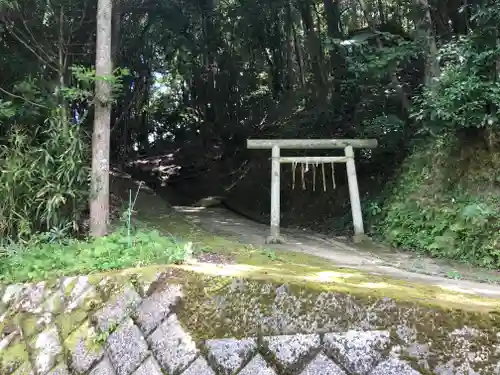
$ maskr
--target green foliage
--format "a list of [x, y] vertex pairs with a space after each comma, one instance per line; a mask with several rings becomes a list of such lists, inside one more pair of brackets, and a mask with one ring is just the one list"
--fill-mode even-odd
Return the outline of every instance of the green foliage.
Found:
[[25, 240], [39, 231], [60, 230], [76, 230], [80, 220], [80, 213], [86, 206], [88, 190], [88, 153], [81, 128], [64, 121], [57, 113], [36, 129], [16, 125], [10, 133], [5, 143], [0, 148], [0, 238], [9, 238], [17, 240]]
[[440, 49], [438, 58], [442, 63], [441, 72], [433, 84], [426, 87], [417, 99], [413, 117], [418, 121], [425, 121], [435, 131], [446, 131], [451, 129], [488, 127], [489, 128], [498, 128], [498, 108], [500, 108], [500, 82], [498, 74], [498, 63], [500, 59], [500, 49], [498, 41], [500, 18], [500, 5], [480, 8], [473, 18], [478, 24], [471, 35], [457, 38], [446, 44]]
[[381, 146], [387, 151], [397, 151], [403, 137], [405, 127], [405, 123], [398, 117], [394, 115], [383, 115], [381, 116], [377, 116], [363, 122], [360, 137], [379, 139], [383, 139], [385, 141]]
[[[487, 267], [500, 267], [500, 235], [498, 228], [500, 221], [500, 195], [496, 190], [487, 189], [488, 181], [480, 181], [471, 175], [466, 175], [464, 179], [454, 180], [453, 177], [459, 176], [459, 163], [455, 160], [452, 151], [459, 145], [453, 138], [444, 137], [424, 146], [419, 146], [403, 165], [400, 176], [392, 188], [390, 198], [380, 206], [373, 203], [367, 211], [370, 221], [378, 223], [374, 228], [387, 242], [394, 246], [424, 253], [431, 256], [455, 259]], [[484, 192], [473, 190], [467, 186], [479, 186], [485, 188]], [[496, 170], [485, 171], [492, 176], [496, 176]], [[485, 164], [474, 166], [478, 169], [485, 168]]]
[[81, 102], [88, 100], [92, 100], [94, 95], [94, 86], [97, 81], [103, 81], [108, 83], [111, 88], [112, 101], [116, 103], [116, 98], [121, 92], [123, 88], [123, 79], [131, 74], [127, 68], [116, 68], [111, 76], [97, 76], [94, 68], [89, 68], [79, 65], [75, 65], [70, 68], [76, 83], [70, 87], [65, 87], [63, 90], [63, 94], [66, 99], [72, 101], [77, 100]]
[[422, 49], [419, 42], [411, 41], [405, 41], [401, 38], [390, 34], [384, 33], [372, 38], [382, 38], [382, 35], [387, 39], [380, 39], [385, 42], [389, 40], [392, 45], [384, 46], [381, 48], [377, 46], [367, 45], [366, 42], [355, 44], [359, 47], [353, 50], [350, 61], [350, 71], [360, 78], [368, 75], [380, 79], [387, 78], [390, 73], [394, 73], [402, 69], [405, 63], [410, 59], [419, 57], [422, 53]]
[[136, 230], [130, 235], [127, 228], [122, 228], [106, 237], [82, 241], [65, 237], [56, 237], [45, 234], [35, 236], [28, 242], [22, 245], [16, 244], [6, 245], [0, 248], [0, 282], [6, 283], [33, 280], [39, 280], [51, 277], [142, 266], [153, 264], [168, 264], [181, 262], [191, 255], [190, 244], [185, 244], [172, 237], [165, 237], [155, 230]]
[[14, 116], [16, 112], [15, 107], [14, 107], [12, 102], [10, 101], [4, 101], [0, 100], [0, 124], [2, 124], [5, 120], [10, 118]]

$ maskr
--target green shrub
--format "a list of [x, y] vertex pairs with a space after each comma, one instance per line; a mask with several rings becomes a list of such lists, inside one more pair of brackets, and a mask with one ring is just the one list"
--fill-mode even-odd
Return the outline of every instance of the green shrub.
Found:
[[52, 229], [70, 231], [77, 229], [81, 212], [87, 207], [88, 193], [89, 159], [82, 131], [80, 127], [61, 120], [57, 115], [46, 121], [44, 125], [34, 129], [15, 125], [4, 144], [0, 146], [0, 238], [9, 238], [17, 241], [29, 239], [35, 233]]
[[493, 190], [489, 181], [477, 180], [476, 176], [489, 175], [494, 181], [496, 170], [484, 171], [490, 167], [486, 161], [472, 166], [477, 171], [460, 171], [461, 159], [451, 152], [459, 146], [455, 138], [441, 137], [424, 147], [418, 147], [403, 165], [399, 178], [392, 186], [390, 198], [385, 201], [369, 220], [377, 222], [374, 227], [385, 240], [393, 246], [416, 251], [437, 257], [444, 257], [464, 261], [478, 265], [490, 267], [500, 267], [500, 191]]
[[500, 50], [498, 46], [498, 25], [500, 21], [500, 7], [498, 3], [487, 6], [479, 7], [474, 11], [473, 21], [474, 27], [469, 35], [459, 38], [455, 38], [441, 46], [438, 57], [441, 64], [440, 72], [432, 85], [427, 85], [418, 97], [413, 110], [414, 117], [425, 124], [436, 132], [467, 128], [491, 128], [497, 131], [499, 122], [497, 109], [500, 105], [500, 84], [497, 78], [498, 74], [498, 62], [500, 58]]

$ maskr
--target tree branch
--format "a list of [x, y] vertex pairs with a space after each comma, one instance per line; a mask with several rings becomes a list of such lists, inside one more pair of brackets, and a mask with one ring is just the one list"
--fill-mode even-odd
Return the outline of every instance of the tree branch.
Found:
[[17, 99], [20, 99], [26, 102], [27, 103], [40, 108], [47, 109], [48, 109], [48, 107], [38, 103], [33, 102], [26, 98], [25, 97], [14, 94], [0, 87], [0, 92]]
[[7, 29], [10, 33], [12, 35], [22, 44], [29, 50], [42, 62], [52, 69], [57, 72], [58, 71], [57, 67], [53, 66], [52, 63], [43, 58], [40, 54], [36, 51], [21, 37], [14, 31], [14, 28], [11, 24], [11, 27], [7, 27]]

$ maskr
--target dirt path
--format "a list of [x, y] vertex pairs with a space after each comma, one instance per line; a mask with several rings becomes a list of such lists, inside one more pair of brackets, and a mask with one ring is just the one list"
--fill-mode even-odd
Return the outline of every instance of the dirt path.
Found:
[[265, 239], [268, 233], [268, 226], [251, 221], [224, 208], [208, 208], [188, 206], [175, 206], [176, 211], [184, 214], [197, 225], [206, 230], [217, 235], [237, 238], [240, 242], [256, 246], [262, 246], [270, 249], [294, 251], [319, 256], [332, 261], [339, 266], [353, 268], [376, 274], [389, 276], [398, 279], [420, 282], [438, 286], [450, 290], [458, 291], [486, 296], [500, 297], [500, 287], [497, 283], [499, 279], [498, 273], [464, 266], [457, 264], [450, 264], [405, 253], [396, 253], [375, 245], [370, 248], [362, 248], [347, 244], [338, 239], [330, 238], [314, 233], [289, 229], [283, 229], [287, 243], [280, 245], [265, 245]]

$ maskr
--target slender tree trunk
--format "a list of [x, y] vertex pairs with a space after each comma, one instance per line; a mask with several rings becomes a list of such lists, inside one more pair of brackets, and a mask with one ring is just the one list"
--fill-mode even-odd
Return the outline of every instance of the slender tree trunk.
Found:
[[68, 121], [67, 104], [63, 94], [65, 87], [66, 60], [65, 50], [64, 31], [64, 10], [62, 5], [60, 9], [59, 20], [59, 32], [58, 55], [58, 69], [59, 83], [58, 92], [60, 108], [60, 116], [62, 123], [66, 123]]
[[287, 91], [291, 91], [295, 83], [294, 70], [293, 52], [294, 48], [293, 35], [293, 27], [292, 6], [290, 2], [286, 6], [285, 30], [286, 44], [286, 80], [285, 87]]
[[425, 57], [426, 62], [425, 79], [425, 83], [428, 87], [433, 84], [434, 78], [438, 76], [440, 71], [438, 59], [438, 51], [433, 31], [433, 25], [429, 5], [427, 0], [415, 0], [416, 4], [420, 11], [420, 19], [416, 23], [423, 39], [428, 47]]
[[292, 28], [294, 40], [294, 44], [297, 62], [297, 65], [299, 70], [299, 74], [301, 87], [305, 87], [305, 76], [303, 59], [303, 55], [300, 42], [298, 36], [296, 28], [294, 24], [292, 24]]
[[378, 8], [380, 22], [381, 24], [385, 24], [387, 20], [386, 20], [383, 3], [382, 4], [382, 0], [378, 0], [377, 4]]
[[312, 4], [310, 0], [300, 0], [299, 3], [301, 15], [305, 31], [307, 43], [307, 47], [310, 57], [312, 70], [317, 83], [320, 88], [324, 85], [323, 78], [321, 62], [322, 62], [322, 52], [319, 37], [316, 32], [314, 26], [314, 22], [312, 12]]
[[95, 94], [96, 98], [93, 136], [92, 141], [92, 164], [90, 210], [90, 232], [93, 237], [100, 237], [107, 234], [109, 222], [109, 174], [111, 99], [111, 88], [108, 81], [104, 79], [112, 75], [112, 58], [111, 51], [112, 29], [112, 0], [98, 0], [97, 17], [96, 65], [96, 73], [97, 77]]
[[340, 27], [340, 17], [339, 0], [324, 0], [323, 2], [325, 15], [326, 15], [328, 35], [332, 38], [338, 38], [338, 39], [342, 38], [342, 33]]
[[[330, 52], [330, 71], [334, 81], [333, 86], [334, 92], [338, 95], [340, 92], [342, 80], [348, 75], [346, 60], [342, 50], [337, 44], [332, 44]], [[338, 0], [324, 0], [323, 3], [327, 21], [328, 29], [328, 36], [333, 39], [342, 39], [343, 37], [341, 26], [339, 2]], [[333, 95], [334, 100], [340, 100], [340, 97]]]

